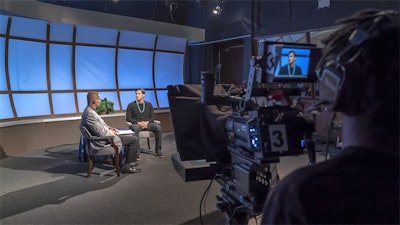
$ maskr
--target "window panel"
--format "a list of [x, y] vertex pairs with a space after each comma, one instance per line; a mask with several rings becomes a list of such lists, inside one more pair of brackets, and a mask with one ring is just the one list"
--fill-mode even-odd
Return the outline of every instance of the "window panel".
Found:
[[1, 37], [0, 38], [0, 90], [2, 91], [6, 91], [7, 89], [6, 77], [5, 72], [5, 66], [4, 62], [5, 62], [4, 58], [5, 50], [5, 39]]
[[[121, 102], [123, 109], [121, 110], [126, 110], [128, 105], [132, 102], [136, 100], [136, 96], [135, 91], [120, 91]], [[157, 108], [157, 106], [155, 96], [153, 91], [146, 90], [145, 96], [145, 100], [151, 103], [152, 103], [153, 107], [156, 108]]]
[[11, 106], [8, 94], [0, 94], [0, 119], [7, 119], [12, 118], [14, 117]]
[[73, 90], [72, 72], [71, 68], [72, 52], [72, 45], [50, 44], [50, 72], [51, 90]]
[[157, 108], [158, 107], [156, 103], [156, 99], [155, 96], [154, 91], [146, 90], [144, 99], [149, 102], [152, 103], [153, 107], [153, 108]]
[[181, 52], [185, 52], [186, 46], [186, 40], [185, 38], [181, 38], [168, 36], [159, 35], [159, 36], [157, 40], [157, 50], [167, 50]]
[[59, 114], [76, 113], [75, 107], [75, 103], [74, 94], [72, 93], [53, 93], [52, 96], [53, 106], [54, 114]]
[[13, 36], [32, 38], [44, 40], [46, 40], [47, 22], [42, 20], [31, 19], [18, 17], [12, 17], [10, 35]]
[[122, 110], [126, 110], [129, 103], [130, 103], [136, 100], [135, 91], [120, 91], [120, 95], [122, 107]]
[[81, 92], [77, 93], [78, 102], [79, 112], [82, 113], [86, 107], [87, 105], [87, 92]]
[[8, 18], [8, 16], [0, 15], [0, 32], [1, 34], [5, 34], [6, 33]]
[[158, 90], [157, 93], [158, 101], [161, 109], [162, 108], [168, 108], [169, 106], [168, 98], [167, 93], [168, 93], [167, 90]]
[[119, 88], [153, 88], [152, 72], [152, 68], [153, 52], [147, 51], [129, 50], [123, 49], [119, 49], [118, 64], [118, 76]]
[[68, 24], [57, 22], [51, 22], [50, 25], [50, 39], [51, 41], [55, 41], [72, 42], [73, 40], [73, 26], [72, 24]]
[[150, 49], [154, 49], [154, 45], [156, 37], [156, 35], [154, 34], [141, 33], [137, 32], [127, 31], [121, 31], [120, 35], [119, 46], [130, 47], [145, 48]]
[[[120, 110], [120, 108], [118, 102], [118, 97], [116, 92], [99, 92], [100, 97], [101, 99], [106, 98], [114, 103], [114, 110]], [[79, 112], [83, 112], [87, 105], [87, 92], [81, 92], [77, 94], [79, 107]]]
[[156, 88], [165, 88], [169, 85], [174, 85], [183, 84], [183, 62], [184, 58], [183, 54], [166, 53], [162, 52], [157, 52], [155, 59], [155, 72]]
[[9, 72], [10, 76], [11, 88], [14, 91], [43, 90], [47, 90], [46, 67], [46, 55], [45, 47], [46, 47], [44, 43], [34, 42], [19, 40], [10, 40], [9, 45]]
[[76, 26], [76, 42], [79, 43], [99, 44], [110, 45], [115, 46], [118, 33], [118, 31], [113, 29], [103, 28], [99, 27], [83, 26]]
[[50, 115], [50, 109], [48, 95], [46, 94], [13, 94], [13, 99], [17, 114], [18, 117], [37, 116], [46, 115]]
[[118, 101], [118, 97], [117, 92], [99, 92], [100, 98], [102, 99], [107, 98], [108, 101], [112, 101], [114, 104], [114, 110], [120, 110], [120, 109]]
[[85, 90], [92, 89], [116, 89], [116, 84], [114, 67], [115, 57], [115, 49], [113, 48], [89, 47], [85, 46], [76, 46], [76, 77], [77, 89]]

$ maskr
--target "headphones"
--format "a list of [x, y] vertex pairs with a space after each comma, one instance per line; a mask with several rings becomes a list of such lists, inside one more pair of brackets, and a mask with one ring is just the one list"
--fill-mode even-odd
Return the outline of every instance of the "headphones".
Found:
[[[362, 53], [363, 49], [362, 45], [366, 43], [367, 41], [376, 37], [381, 33], [381, 31], [398, 25], [398, 15], [397, 11], [391, 10], [387, 10], [367, 15], [363, 22], [357, 27], [364, 27], [368, 29], [356, 28], [348, 38], [347, 45], [343, 49], [343, 50], [336, 54], [325, 54], [318, 64], [316, 71], [316, 73], [319, 78], [319, 92], [320, 102], [317, 104], [326, 106], [329, 111], [334, 111], [340, 108], [340, 96], [343, 85], [346, 80], [346, 65], [353, 62]], [[328, 44], [331, 49], [335, 49], [336, 42]]]

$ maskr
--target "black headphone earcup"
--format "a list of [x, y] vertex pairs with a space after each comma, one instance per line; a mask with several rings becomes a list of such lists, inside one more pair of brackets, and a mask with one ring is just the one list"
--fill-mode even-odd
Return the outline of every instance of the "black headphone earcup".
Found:
[[325, 102], [323, 103], [327, 106], [328, 110], [334, 110], [336, 107], [338, 99], [342, 85], [343, 71], [333, 66], [329, 66], [331, 67], [326, 67], [323, 69], [319, 85], [319, 92], [320, 102]]

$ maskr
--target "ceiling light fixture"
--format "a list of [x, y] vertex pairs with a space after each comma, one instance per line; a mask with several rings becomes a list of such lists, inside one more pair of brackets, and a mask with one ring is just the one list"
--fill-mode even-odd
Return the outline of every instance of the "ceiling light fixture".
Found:
[[223, 9], [222, 8], [220, 5], [218, 5], [215, 7], [214, 8], [212, 11], [213, 14], [216, 15], [220, 15]]
[[217, 5], [212, 9], [212, 13], [215, 15], [220, 15], [223, 9], [223, 5], [225, 1], [226, 0], [217, 0]]

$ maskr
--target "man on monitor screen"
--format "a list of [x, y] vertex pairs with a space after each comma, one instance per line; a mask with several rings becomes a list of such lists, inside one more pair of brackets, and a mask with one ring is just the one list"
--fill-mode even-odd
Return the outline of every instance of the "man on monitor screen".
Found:
[[288, 64], [285, 65], [281, 67], [279, 71], [279, 75], [286, 75], [290, 76], [297, 75], [302, 75], [302, 70], [300, 66], [295, 65], [296, 58], [296, 54], [292, 49], [288, 54]]

